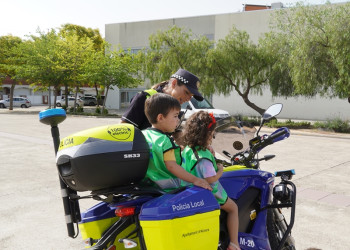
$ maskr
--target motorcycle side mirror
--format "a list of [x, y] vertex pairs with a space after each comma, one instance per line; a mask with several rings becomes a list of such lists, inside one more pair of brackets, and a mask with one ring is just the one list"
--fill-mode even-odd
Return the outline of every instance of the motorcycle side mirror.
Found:
[[281, 111], [283, 107], [283, 104], [279, 103], [271, 105], [268, 109], [267, 108], [262, 116], [262, 118], [260, 126], [256, 134], [258, 135], [260, 130], [264, 123], [268, 121], [279, 114]]
[[262, 118], [264, 122], [265, 122], [276, 116], [281, 112], [283, 105], [280, 103], [276, 103], [278, 104], [274, 104], [269, 107], [264, 113]]

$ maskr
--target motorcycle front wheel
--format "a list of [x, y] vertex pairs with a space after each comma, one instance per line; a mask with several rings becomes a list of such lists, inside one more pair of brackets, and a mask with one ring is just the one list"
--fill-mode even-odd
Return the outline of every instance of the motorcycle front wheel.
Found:
[[[275, 209], [268, 209], [267, 216], [267, 227], [269, 240], [271, 248], [273, 250], [277, 249], [287, 229], [287, 223], [285, 220], [283, 215], [279, 209], [273, 208]], [[288, 235], [286, 240], [282, 248], [280, 249], [285, 250], [291, 250], [296, 249], [295, 247], [295, 243], [294, 238], [290, 235]]]

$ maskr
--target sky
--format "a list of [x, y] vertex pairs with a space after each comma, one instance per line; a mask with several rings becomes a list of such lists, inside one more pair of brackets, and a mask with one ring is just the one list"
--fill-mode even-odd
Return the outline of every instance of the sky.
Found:
[[[42, 31], [46, 32], [52, 28], [59, 28], [62, 24], [70, 23], [94, 29], [99, 28], [102, 37], [105, 37], [105, 24], [152, 20], [206, 15], [241, 12], [244, 4], [269, 5], [275, 2], [282, 2], [284, 6], [290, 6], [299, 1], [295, 0], [248, 0], [244, 1], [236, 0], [1, 0], [0, 3], [1, 10], [0, 15], [0, 36], [11, 35], [20, 37], [24, 40], [27, 35], [36, 35], [38, 29]], [[309, 0], [304, 2], [310, 4], [323, 4], [327, 1], [321, 0]], [[331, 1], [331, 3], [346, 2], [341, 0]]]

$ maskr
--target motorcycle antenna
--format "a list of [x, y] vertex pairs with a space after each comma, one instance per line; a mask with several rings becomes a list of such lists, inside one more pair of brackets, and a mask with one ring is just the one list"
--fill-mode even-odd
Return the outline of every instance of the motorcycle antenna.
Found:
[[[39, 112], [39, 121], [44, 124], [51, 126], [51, 132], [53, 140], [54, 145], [55, 155], [56, 155], [59, 148], [60, 141], [60, 137], [59, 130], [57, 125], [62, 122], [66, 119], [66, 113], [64, 109], [54, 109], [50, 109]], [[70, 207], [70, 202], [69, 195], [74, 193], [75, 191], [71, 190], [63, 181], [60, 176], [59, 179], [61, 190], [61, 195], [63, 203], [65, 214], [66, 222], [67, 226], [68, 236], [72, 238], [76, 238], [79, 233], [75, 234], [75, 231], [73, 223], [77, 220], [77, 216], [73, 219], [74, 216], [72, 215]], [[74, 205], [79, 209], [79, 205], [77, 201], [76, 200]]]

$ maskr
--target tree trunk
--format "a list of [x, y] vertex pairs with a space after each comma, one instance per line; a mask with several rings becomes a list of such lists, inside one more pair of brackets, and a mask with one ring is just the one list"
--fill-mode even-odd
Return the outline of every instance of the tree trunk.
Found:
[[48, 97], [49, 109], [51, 109], [51, 87], [49, 84], [48, 91]]
[[15, 82], [11, 84], [10, 93], [10, 105], [9, 110], [13, 110], [13, 103], [14, 89], [16, 84]]
[[68, 87], [69, 86], [65, 85], [65, 105], [67, 109], [68, 107], [68, 93], [69, 95], [68, 91]]
[[256, 111], [261, 115], [263, 115], [263, 114], [265, 111], [266, 110], [259, 107], [253, 103], [247, 98], [249, 97], [244, 97], [242, 96], [243, 99], [246, 104], [250, 107]]
[[242, 98], [245, 103], [250, 107], [256, 111], [261, 115], [265, 112], [265, 109], [263, 109], [259, 107], [250, 101], [248, 97], [250, 92], [250, 84], [248, 80], [248, 86], [246, 90], [242, 93], [236, 85], [232, 84], [230, 85], [233, 85], [236, 91]]
[[105, 103], [108, 95], [109, 87], [108, 85], [105, 93], [105, 96], [103, 101], [102, 110], [101, 108], [101, 113], [102, 115], [105, 108]]
[[97, 103], [97, 107], [99, 107], [99, 104], [100, 96], [98, 92], [97, 84], [95, 82], [94, 86], [95, 86], [96, 95]]
[[74, 105], [74, 114], [77, 110], [77, 100], [79, 88], [80, 87], [76, 86], [75, 94]]
[[53, 107], [56, 108], [57, 96], [58, 92], [58, 88], [56, 85], [54, 88], [54, 100]]

